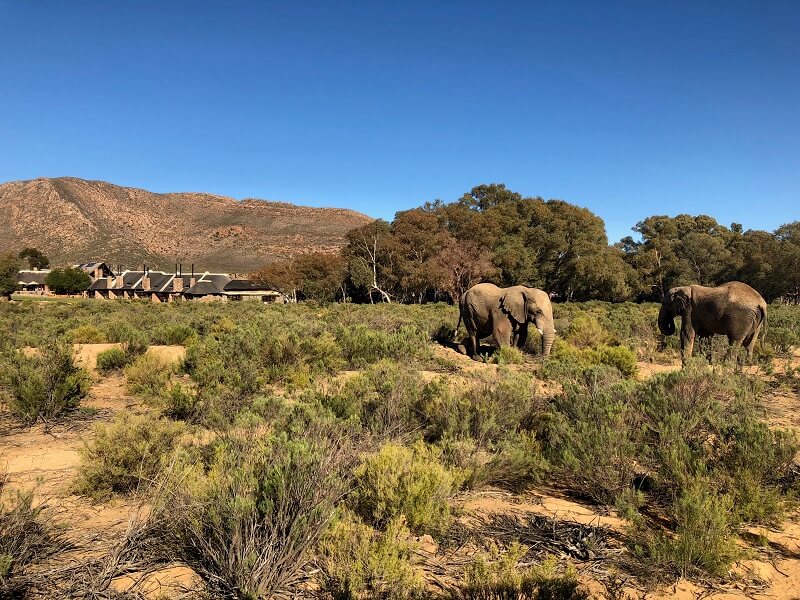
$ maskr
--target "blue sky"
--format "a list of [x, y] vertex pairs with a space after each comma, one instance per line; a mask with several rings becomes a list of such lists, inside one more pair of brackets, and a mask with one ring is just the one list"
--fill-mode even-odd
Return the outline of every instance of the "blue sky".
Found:
[[240, 198], [257, 197], [314, 205], [347, 207], [390, 220], [395, 212], [439, 197], [449, 202], [479, 183], [502, 182], [524, 194], [563, 199], [589, 208], [604, 219], [612, 242], [629, 233], [632, 225], [650, 214], [704, 213], [751, 228], [771, 229], [800, 217], [800, 1], [586, 2], [192, 2], [0, 0], [0, 181], [68, 175], [163, 191], [206, 191]]

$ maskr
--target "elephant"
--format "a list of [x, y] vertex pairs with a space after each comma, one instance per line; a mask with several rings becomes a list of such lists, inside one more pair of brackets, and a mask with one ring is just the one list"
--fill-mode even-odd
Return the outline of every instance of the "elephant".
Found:
[[695, 337], [710, 337], [715, 334], [724, 335], [729, 339], [729, 354], [734, 346], [742, 345], [747, 349], [748, 357], [751, 357], [762, 326], [766, 322], [767, 304], [761, 295], [747, 284], [735, 280], [716, 287], [709, 287], [694, 285], [672, 288], [664, 295], [658, 318], [659, 329], [663, 335], [669, 336], [675, 333], [675, 316], [681, 316], [682, 320], [680, 339], [683, 362], [692, 356]]
[[542, 353], [548, 355], [552, 347], [555, 335], [552, 307], [548, 293], [539, 289], [522, 286], [502, 288], [490, 283], [480, 283], [472, 287], [462, 294], [459, 301], [460, 314], [456, 332], [463, 321], [471, 341], [471, 357], [475, 358], [478, 352], [480, 339], [492, 335], [498, 347], [511, 346], [522, 348], [526, 343], [529, 323], [533, 322], [542, 335]]

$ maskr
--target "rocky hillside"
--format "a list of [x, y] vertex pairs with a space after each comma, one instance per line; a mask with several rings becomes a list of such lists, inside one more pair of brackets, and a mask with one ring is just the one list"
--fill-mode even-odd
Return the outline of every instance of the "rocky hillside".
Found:
[[331, 252], [342, 246], [346, 232], [372, 220], [365, 215], [346, 209], [302, 207], [286, 203], [251, 199], [242, 200], [202, 193], [179, 193], [157, 194], [145, 190], [118, 186], [109, 183], [68, 178], [44, 178], [0, 184], [0, 252], [16, 251], [26, 246], [36, 247], [46, 253], [55, 265], [103, 259], [110, 264], [134, 267], [144, 263], [154, 268], [171, 269], [176, 262], [183, 262], [185, 271], [192, 262], [199, 269], [244, 273], [275, 260], [311, 251]]

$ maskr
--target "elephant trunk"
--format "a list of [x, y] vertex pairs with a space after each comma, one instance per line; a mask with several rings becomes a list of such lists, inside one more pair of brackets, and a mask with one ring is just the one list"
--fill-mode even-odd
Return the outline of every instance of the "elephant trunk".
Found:
[[674, 335], [675, 329], [674, 317], [666, 305], [662, 303], [658, 318], [658, 326], [661, 333], [666, 336]]
[[554, 342], [555, 336], [555, 331], [552, 327], [550, 330], [545, 330], [542, 336], [542, 351], [544, 356], [549, 355]]
[[555, 330], [552, 317], [547, 317], [541, 314], [535, 318], [535, 323], [542, 336], [542, 352], [544, 356], [549, 355], [555, 339]]

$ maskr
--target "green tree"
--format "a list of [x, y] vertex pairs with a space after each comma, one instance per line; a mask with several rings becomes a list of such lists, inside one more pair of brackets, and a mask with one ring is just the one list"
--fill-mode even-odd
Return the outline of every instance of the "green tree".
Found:
[[349, 275], [353, 284], [366, 290], [370, 300], [373, 301], [373, 292], [377, 292], [383, 301], [390, 302], [397, 279], [397, 274], [394, 268], [390, 224], [381, 218], [368, 224], [348, 232], [347, 237], [348, 243], [344, 251], [344, 256], [347, 261]]
[[75, 294], [80, 293], [88, 289], [91, 284], [91, 279], [82, 269], [71, 268], [54, 269], [46, 276], [45, 283], [55, 294]]
[[49, 267], [50, 262], [47, 256], [45, 256], [39, 249], [27, 247], [19, 253], [19, 259], [26, 259], [31, 269], [45, 269]]
[[0, 255], [0, 297], [4, 297], [10, 299], [12, 293], [18, 289], [18, 273], [20, 268], [20, 264], [18, 258], [12, 254]]

